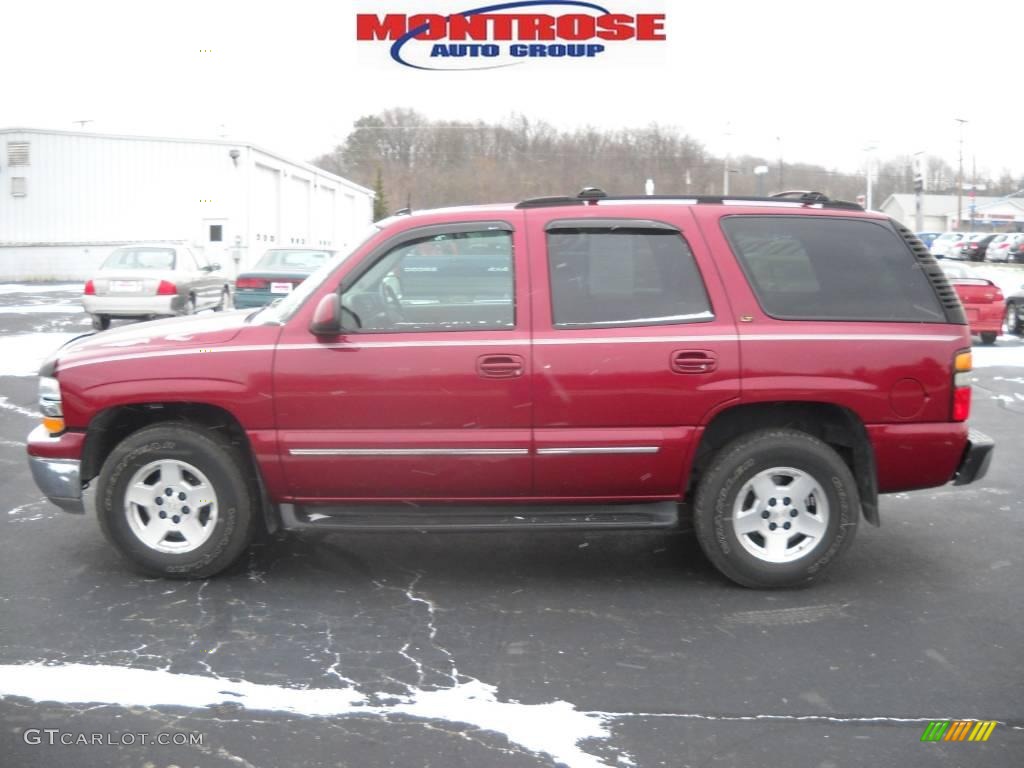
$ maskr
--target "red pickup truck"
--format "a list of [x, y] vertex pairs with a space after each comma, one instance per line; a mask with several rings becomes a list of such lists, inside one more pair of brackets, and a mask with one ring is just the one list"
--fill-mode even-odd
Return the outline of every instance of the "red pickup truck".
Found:
[[852, 541], [860, 517], [878, 525], [878, 494], [974, 481], [986, 472], [993, 445], [983, 434], [968, 431], [970, 340], [962, 306], [931, 255], [909, 231], [882, 215], [811, 192], [772, 198], [615, 198], [587, 189], [579, 196], [402, 214], [380, 222], [350, 255], [331, 260], [284, 300], [262, 310], [138, 324], [91, 335], [66, 344], [41, 370], [40, 407], [45, 420], [28, 439], [29, 464], [42, 493], [68, 511], [83, 511], [83, 488], [94, 483], [96, 513], [107, 538], [141, 570], [170, 577], [206, 577], [227, 568], [257, 535], [283, 527], [353, 530], [665, 529], [690, 515], [703, 551], [730, 580], [751, 587], [793, 586], [815, 580]]

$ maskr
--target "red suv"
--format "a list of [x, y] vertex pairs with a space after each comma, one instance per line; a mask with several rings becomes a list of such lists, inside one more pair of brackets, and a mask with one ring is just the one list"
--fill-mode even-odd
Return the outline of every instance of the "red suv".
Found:
[[95, 334], [68, 344], [41, 369], [40, 406], [45, 422], [28, 438], [29, 461], [37, 483], [50, 500], [71, 511], [83, 511], [83, 486], [94, 485], [98, 521], [115, 547], [149, 574], [205, 578], [231, 565], [259, 532], [287, 528], [362, 530], [665, 529], [691, 515], [702, 549], [726, 577], [749, 587], [801, 585], [818, 577], [851, 543], [860, 517], [878, 525], [878, 494], [974, 481], [987, 471], [993, 443], [968, 427], [970, 340], [962, 306], [934, 259], [909, 231], [882, 215], [811, 192], [775, 198], [611, 198], [594, 189], [578, 196], [403, 214], [381, 221], [349, 256], [330, 261], [278, 304], [253, 312], [153, 322]]

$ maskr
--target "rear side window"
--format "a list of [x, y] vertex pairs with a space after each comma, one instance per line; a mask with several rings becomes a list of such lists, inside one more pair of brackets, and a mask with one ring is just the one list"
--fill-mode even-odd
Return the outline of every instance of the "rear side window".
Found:
[[551, 228], [547, 235], [548, 257], [554, 326], [561, 328], [632, 326], [668, 324], [709, 320], [713, 317], [706, 291], [692, 253], [679, 232], [659, 229], [631, 229], [626, 225], [612, 228]]
[[926, 275], [901, 238], [883, 225], [871, 221], [820, 217], [774, 216], [732, 216], [723, 219], [723, 229], [765, 312], [774, 317], [784, 319], [897, 321], [914, 322], [946, 322], [945, 314]]

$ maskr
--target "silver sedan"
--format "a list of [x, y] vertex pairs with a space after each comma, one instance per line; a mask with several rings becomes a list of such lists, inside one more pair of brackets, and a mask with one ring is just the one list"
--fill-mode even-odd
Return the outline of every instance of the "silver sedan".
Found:
[[86, 282], [82, 298], [85, 311], [91, 315], [94, 328], [101, 330], [108, 328], [112, 318], [148, 318], [191, 314], [204, 308], [223, 309], [231, 307], [230, 281], [219, 270], [221, 265], [208, 263], [204, 256], [183, 245], [168, 243], [153, 243], [119, 247], [112, 251], [92, 279]]

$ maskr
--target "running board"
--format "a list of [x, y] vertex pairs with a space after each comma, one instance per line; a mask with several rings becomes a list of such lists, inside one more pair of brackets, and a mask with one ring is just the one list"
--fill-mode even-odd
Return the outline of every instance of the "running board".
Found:
[[282, 525], [285, 529], [322, 529], [356, 531], [408, 530], [413, 531], [488, 531], [630, 529], [663, 529], [676, 527], [679, 522], [679, 505], [674, 501], [633, 504], [577, 505], [494, 505], [489, 506], [363, 504], [349, 505], [280, 505]]

